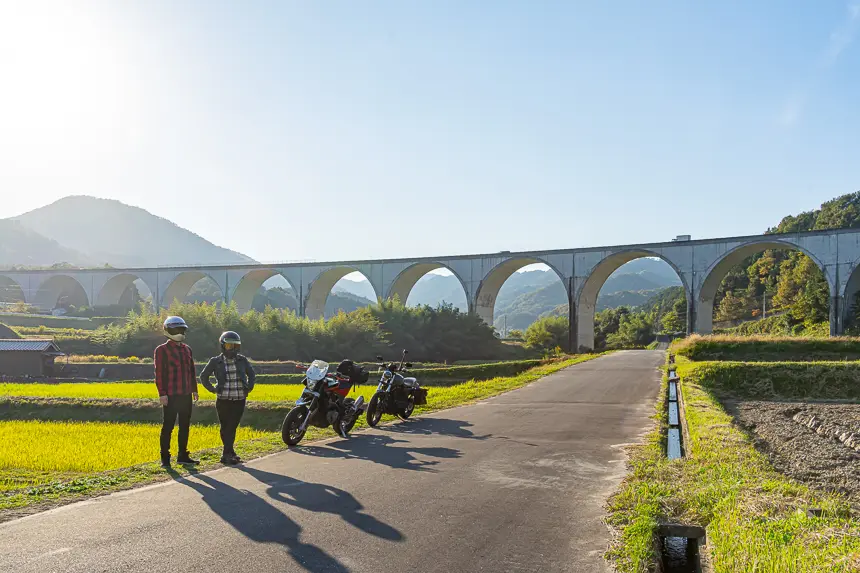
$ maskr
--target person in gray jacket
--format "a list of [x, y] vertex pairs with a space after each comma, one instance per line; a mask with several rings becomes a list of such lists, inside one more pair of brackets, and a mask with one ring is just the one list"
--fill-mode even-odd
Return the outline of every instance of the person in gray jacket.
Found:
[[[204, 387], [217, 395], [216, 408], [220, 424], [220, 433], [223, 444], [221, 463], [228, 465], [239, 464], [241, 460], [234, 450], [236, 433], [244, 411], [247, 396], [253, 389], [255, 382], [255, 372], [248, 359], [239, 352], [241, 348], [241, 340], [237, 332], [227, 331], [222, 334], [219, 339], [222, 354], [211, 358], [201, 373], [200, 380]], [[216, 383], [213, 387], [209, 379], [214, 375]]]

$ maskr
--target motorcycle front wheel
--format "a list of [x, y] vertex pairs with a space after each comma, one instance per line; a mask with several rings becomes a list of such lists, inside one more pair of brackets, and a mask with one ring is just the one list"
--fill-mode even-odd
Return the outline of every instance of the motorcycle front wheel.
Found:
[[415, 400], [414, 396], [409, 395], [407, 406], [400, 412], [400, 417], [405, 420], [411, 416], [414, 411], [415, 405]]
[[366, 417], [368, 425], [374, 428], [379, 422], [383, 413], [378, 393], [371, 398], [371, 399], [368, 405]]
[[285, 444], [289, 446], [294, 446], [298, 444], [305, 435], [305, 430], [299, 429], [307, 413], [307, 409], [303, 407], [298, 407], [290, 410], [285, 419], [282, 426], [282, 438]]

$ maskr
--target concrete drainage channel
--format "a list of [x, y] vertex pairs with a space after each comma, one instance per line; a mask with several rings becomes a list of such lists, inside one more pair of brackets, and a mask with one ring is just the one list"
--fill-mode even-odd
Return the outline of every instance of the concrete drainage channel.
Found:
[[[699, 548], [705, 544], [705, 531], [703, 527], [674, 523], [663, 523], [658, 528], [656, 541], [659, 545], [659, 551], [662, 556], [662, 561], [657, 570], [666, 573], [699, 573], [704, 571]], [[683, 399], [680, 387], [681, 381], [677, 374], [674, 355], [670, 354], [668, 369], [668, 424], [666, 452], [669, 459], [677, 459], [686, 456], [686, 445], [690, 442], [686, 426]]]

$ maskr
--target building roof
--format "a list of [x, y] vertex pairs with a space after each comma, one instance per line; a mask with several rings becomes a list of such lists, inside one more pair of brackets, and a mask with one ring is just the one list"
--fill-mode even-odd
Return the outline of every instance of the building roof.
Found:
[[0, 339], [0, 352], [5, 351], [25, 351], [42, 352], [62, 354], [60, 350], [52, 340], [42, 339]]

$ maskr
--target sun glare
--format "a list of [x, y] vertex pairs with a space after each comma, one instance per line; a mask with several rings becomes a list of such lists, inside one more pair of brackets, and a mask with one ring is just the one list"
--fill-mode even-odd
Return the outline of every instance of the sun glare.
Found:
[[53, 161], [95, 155], [110, 149], [118, 133], [125, 132], [133, 95], [129, 87], [129, 72], [121, 60], [122, 49], [120, 34], [99, 15], [72, 2], [7, 2], [0, 5], [0, 68], [3, 74], [3, 88], [0, 92], [0, 148], [13, 155], [18, 168], [42, 168]]

